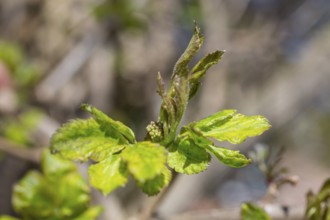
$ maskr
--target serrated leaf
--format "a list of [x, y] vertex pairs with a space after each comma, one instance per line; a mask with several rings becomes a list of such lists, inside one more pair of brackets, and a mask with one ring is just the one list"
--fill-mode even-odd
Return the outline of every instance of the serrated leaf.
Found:
[[242, 220], [271, 220], [271, 219], [267, 213], [261, 208], [254, 204], [250, 203], [243, 203], [241, 209], [241, 214]]
[[139, 142], [139, 143], [127, 147], [122, 151], [121, 155], [123, 159], [127, 164], [129, 171], [138, 182], [143, 183], [148, 180], [150, 180], [154, 178], [158, 175], [163, 171], [165, 167], [166, 157], [166, 152], [165, 148], [156, 143], [146, 142]]
[[153, 178], [153, 179], [145, 181], [144, 183], [139, 183], [139, 187], [141, 187], [143, 192], [144, 192], [150, 196], [152, 196], [158, 194], [162, 189], [168, 185], [170, 181], [172, 176], [171, 171], [166, 168], [162, 171], [162, 173]]
[[198, 122], [195, 122], [193, 125], [195, 129], [197, 128], [200, 133], [207, 137], [213, 138], [219, 141], [227, 141], [233, 144], [237, 144], [241, 143], [248, 137], [252, 137], [257, 136], [261, 134], [265, 131], [271, 127], [268, 121], [265, 117], [257, 115], [258, 116], [246, 116], [241, 114], [235, 113], [235, 110], [226, 110], [217, 113], [206, 118]]
[[201, 79], [202, 79], [209, 68], [214, 65], [218, 63], [224, 53], [224, 51], [216, 51], [207, 55], [203, 58], [194, 66], [192, 70], [192, 74], [189, 79], [190, 87], [189, 99], [190, 99], [195, 95], [198, 90], [201, 83]]
[[128, 180], [128, 174], [126, 166], [119, 155], [113, 155], [99, 163], [90, 166], [88, 170], [89, 178], [90, 182], [92, 186], [98, 189], [105, 195], [109, 193], [117, 188], [122, 186], [126, 184]]
[[242, 154], [239, 151], [227, 149], [227, 148], [220, 147], [208, 146], [207, 149], [218, 158], [219, 161], [228, 166], [235, 168], [240, 168], [245, 166], [251, 163], [253, 161], [252, 160], [247, 158]]
[[72, 160], [85, 161], [89, 159], [89, 158], [98, 161], [102, 160], [106, 158], [110, 155], [119, 151], [123, 149], [125, 145], [119, 145], [119, 141], [108, 136], [100, 129], [100, 125], [93, 119], [81, 120], [83, 119], [78, 119], [65, 124], [56, 131], [51, 140], [51, 151], [60, 155], [65, 158]]
[[227, 122], [233, 117], [237, 110], [229, 109], [227, 110], [220, 111], [205, 118], [197, 122], [195, 122], [191, 123], [193, 128], [197, 128], [198, 129], [202, 132], [206, 132], [214, 129], [221, 126]]
[[[48, 171], [51, 176], [43, 175], [36, 171], [31, 171], [25, 176], [21, 180], [14, 188], [13, 199], [13, 205], [15, 210], [25, 219], [39, 219], [52, 220], [73, 219], [85, 212], [88, 207], [90, 200], [89, 193], [89, 189], [83, 178], [78, 173], [76, 169], [63, 169], [65, 167], [70, 167], [66, 165], [55, 165], [60, 168], [57, 174], [54, 169], [47, 166], [52, 166], [52, 164], [47, 162], [54, 161], [59, 164], [61, 160], [43, 159], [43, 161], [47, 161], [42, 164], [43, 170]], [[43, 154], [43, 157], [53, 157], [51, 154]], [[63, 174], [63, 170], [67, 171]], [[67, 163], [68, 161], [63, 162]]]
[[88, 112], [94, 116], [96, 121], [100, 125], [100, 129], [105, 132], [106, 136], [109, 136], [115, 139], [121, 140], [119, 142], [123, 144], [128, 143], [136, 143], [135, 136], [132, 130], [121, 122], [120, 121], [116, 121], [112, 119], [104, 113], [91, 105], [85, 104], [81, 106], [82, 109]]
[[168, 165], [176, 171], [176, 172], [188, 174], [196, 174], [203, 171], [207, 168], [211, 158], [209, 154], [205, 149], [195, 145], [193, 141], [188, 138], [178, 140], [171, 146], [169, 150], [168, 161]]

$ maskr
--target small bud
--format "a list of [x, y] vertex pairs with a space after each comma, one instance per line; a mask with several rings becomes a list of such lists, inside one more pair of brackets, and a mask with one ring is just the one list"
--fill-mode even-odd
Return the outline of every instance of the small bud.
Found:
[[158, 123], [156, 123], [153, 121], [151, 121], [149, 125], [146, 128], [150, 137], [153, 142], [158, 142], [162, 140], [163, 138], [163, 133], [161, 127]]

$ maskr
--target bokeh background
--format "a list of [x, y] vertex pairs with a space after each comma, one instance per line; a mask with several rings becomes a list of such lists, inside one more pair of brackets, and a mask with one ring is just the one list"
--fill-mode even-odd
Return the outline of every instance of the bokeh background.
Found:
[[[156, 74], [159, 70], [168, 83], [173, 66], [185, 48], [193, 32], [194, 20], [199, 24], [205, 37], [205, 43], [194, 62], [204, 55], [217, 49], [226, 50], [226, 54], [218, 65], [210, 69], [198, 94], [189, 105], [184, 121], [197, 120], [222, 109], [233, 108], [246, 115], [262, 114], [270, 120], [272, 128], [259, 138], [253, 138], [238, 147], [247, 155], [256, 149], [275, 152], [285, 148], [279, 167], [286, 167], [291, 175], [299, 176], [300, 182], [295, 186], [285, 185], [271, 203], [302, 210], [305, 205], [305, 195], [309, 189], [316, 191], [330, 174], [330, 62], [330, 2], [322, 0], [237, 0], [233, 1], [205, 0], [168, 0], [164, 1], [134, 0], [0, 0], [0, 214], [13, 214], [10, 200], [12, 187], [28, 170], [38, 168], [38, 155], [40, 148], [47, 147], [50, 136], [60, 124], [77, 117], [88, 117], [79, 109], [80, 103], [89, 103], [101, 109], [112, 117], [129, 125], [143, 140], [146, 125], [157, 117], [161, 100], [156, 93]], [[239, 207], [242, 201], [261, 201], [267, 191], [267, 180], [256, 164], [240, 169], [231, 169], [216, 162], [206, 171], [196, 176], [181, 176], [158, 209], [158, 215], [167, 217], [194, 210], [225, 209]], [[149, 199], [132, 184], [104, 198], [97, 192], [93, 192], [94, 203], [102, 204], [107, 207], [100, 219], [125, 219], [136, 214]], [[83, 174], [86, 167], [80, 165]]]

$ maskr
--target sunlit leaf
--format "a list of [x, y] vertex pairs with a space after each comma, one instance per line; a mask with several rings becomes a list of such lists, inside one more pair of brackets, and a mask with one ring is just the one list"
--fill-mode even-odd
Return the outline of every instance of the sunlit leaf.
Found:
[[90, 158], [96, 161], [99, 161], [106, 158], [106, 157], [123, 149], [125, 145], [119, 145], [117, 140], [112, 138], [108, 136], [100, 129], [100, 125], [93, 119], [81, 120], [83, 119], [78, 119], [65, 124], [56, 131], [51, 140], [51, 151], [60, 155], [65, 158], [72, 160], [85, 161]]
[[207, 168], [211, 158], [209, 154], [205, 149], [198, 146], [194, 144], [194, 142], [190, 139], [182, 139], [184, 140], [179, 140], [171, 146], [169, 150], [168, 161], [168, 165], [176, 171], [176, 172], [188, 174], [195, 174], [203, 171]]
[[120, 140], [120, 143], [135, 143], [135, 136], [132, 130], [125, 125], [119, 121], [116, 121], [112, 119], [105, 114], [103, 112], [92, 106], [87, 104], [85, 104], [80, 107], [85, 110], [94, 116], [96, 121], [100, 125], [100, 129], [108, 136], [112, 137], [112, 138]]
[[143, 183], [148, 180], [150, 180], [154, 178], [158, 175], [164, 170], [166, 161], [166, 153], [165, 148], [157, 144], [149, 142], [140, 142], [136, 144], [127, 147], [122, 151], [121, 155], [124, 161], [127, 163], [129, 171], [138, 182]]
[[97, 189], [98, 189], [105, 195], [109, 193], [115, 189], [122, 186], [126, 184], [128, 180], [128, 175], [127, 168], [126, 166], [118, 155], [113, 155], [108, 158], [109, 159], [104, 160], [101, 162], [93, 165], [89, 167], [88, 172], [91, 185]]
[[238, 144], [244, 141], [248, 137], [252, 137], [257, 136], [261, 134], [265, 131], [270, 128], [269, 122], [265, 117], [261, 116], [247, 116], [237, 113], [235, 115], [235, 110], [225, 110], [214, 114], [198, 122], [195, 122], [193, 126], [203, 135], [207, 137], [213, 138], [219, 141], [227, 141], [233, 144]]
[[208, 146], [207, 149], [218, 158], [218, 160], [222, 162], [224, 164], [231, 167], [238, 168], [243, 167], [251, 163], [253, 161], [252, 160], [247, 158], [242, 154], [239, 151], [227, 149], [227, 148], [220, 147]]
[[250, 203], [243, 203], [241, 209], [241, 214], [242, 220], [271, 220], [271, 219], [267, 213], [261, 208], [254, 204]]

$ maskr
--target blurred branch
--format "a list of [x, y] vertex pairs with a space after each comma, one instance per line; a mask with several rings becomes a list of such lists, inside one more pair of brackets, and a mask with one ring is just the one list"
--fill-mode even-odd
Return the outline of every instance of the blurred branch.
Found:
[[44, 101], [51, 100], [62, 87], [78, 72], [87, 61], [93, 53], [94, 50], [100, 45], [101, 45], [105, 37], [104, 31], [101, 26], [96, 26], [91, 29], [87, 33], [84, 37], [63, 59], [55, 68], [39, 85], [36, 89], [37, 96], [40, 100]]
[[142, 220], [146, 220], [150, 219], [153, 214], [155, 214], [156, 211], [159, 205], [168, 194], [169, 191], [175, 183], [177, 178], [179, 174], [176, 172], [172, 172], [172, 179], [168, 186], [159, 193], [156, 197], [152, 199], [148, 205], [143, 209], [141, 215], [139, 219]]
[[21, 145], [12, 143], [0, 137], [0, 151], [4, 151], [3, 152], [22, 159], [25, 160], [30, 161], [35, 163], [39, 163], [40, 159], [41, 152], [42, 148], [26, 149], [26, 147]]

